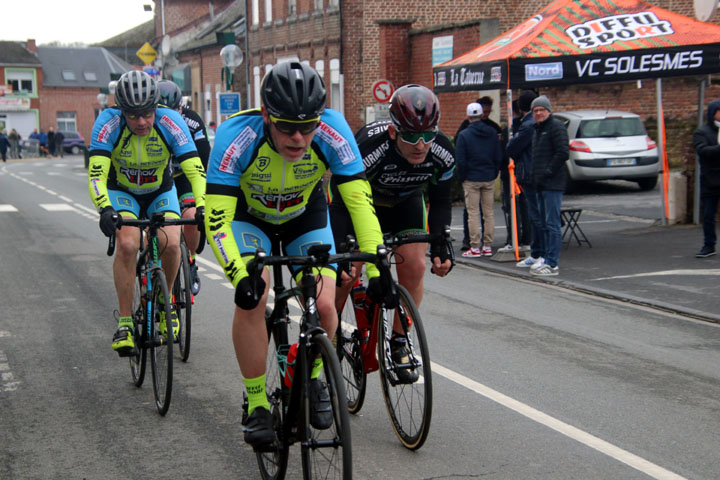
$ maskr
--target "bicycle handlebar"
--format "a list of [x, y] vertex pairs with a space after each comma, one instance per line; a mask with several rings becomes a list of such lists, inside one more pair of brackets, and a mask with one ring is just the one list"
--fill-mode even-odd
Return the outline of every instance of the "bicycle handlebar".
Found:
[[396, 235], [388, 234], [384, 235], [384, 244], [390, 248], [396, 248], [402, 245], [412, 243], [431, 243], [436, 240], [443, 239], [450, 244], [451, 240], [451, 230], [449, 226], [445, 226], [442, 232], [430, 233], [409, 232], [401, 235]]
[[[151, 214], [151, 218], [139, 219], [124, 218], [115, 214], [112, 219], [117, 220], [117, 229], [123, 228], [121, 226], [140, 227], [157, 227], [183, 225], [196, 225], [197, 223], [194, 218], [182, 219], [184, 218], [168, 218], [167, 220], [162, 212]], [[116, 235], [114, 234], [109, 237], [108, 243], [107, 256], [112, 256], [114, 253], [116, 241]]]

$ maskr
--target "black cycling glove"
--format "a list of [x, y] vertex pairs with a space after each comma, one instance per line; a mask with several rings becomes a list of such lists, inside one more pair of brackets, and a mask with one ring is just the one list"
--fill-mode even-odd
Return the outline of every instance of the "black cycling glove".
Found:
[[368, 298], [375, 303], [383, 305], [388, 308], [396, 308], [399, 304], [399, 299], [397, 291], [395, 288], [388, 289], [380, 277], [376, 277], [369, 280], [368, 286], [366, 290], [366, 294]]
[[200, 236], [198, 246], [196, 250], [196, 254], [200, 254], [203, 250], [206, 242], [206, 238], [204, 221], [205, 215], [204, 207], [202, 206], [196, 208], [195, 219]]
[[430, 247], [430, 256], [431, 262], [435, 257], [439, 258], [440, 262], [443, 263], [449, 259], [451, 262], [450, 270], [447, 272], [451, 271], [455, 264], [455, 258], [454, 251], [451, 244], [443, 238], [441, 238], [433, 242]]
[[110, 206], [106, 206], [101, 210], [100, 215], [99, 225], [101, 230], [105, 236], [110, 237], [114, 234], [117, 228], [120, 218], [114, 208]]
[[235, 304], [240, 308], [244, 310], [251, 310], [256, 308], [264, 292], [267, 283], [259, 276], [254, 283], [248, 275], [239, 281], [235, 291]]

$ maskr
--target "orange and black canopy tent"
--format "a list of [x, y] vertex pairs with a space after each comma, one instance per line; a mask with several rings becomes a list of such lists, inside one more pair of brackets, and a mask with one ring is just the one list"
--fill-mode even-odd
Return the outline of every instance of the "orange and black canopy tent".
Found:
[[720, 26], [699, 21], [652, 5], [639, 0], [557, 0], [526, 21], [487, 43], [433, 68], [434, 90], [439, 93], [472, 90], [529, 88], [576, 84], [616, 82], [640, 79], [707, 74], [720, 71]]

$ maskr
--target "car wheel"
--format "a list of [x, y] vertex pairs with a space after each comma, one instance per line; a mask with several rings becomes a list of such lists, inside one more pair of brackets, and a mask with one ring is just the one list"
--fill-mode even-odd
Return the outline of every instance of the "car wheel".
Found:
[[645, 191], [650, 190], [652, 190], [656, 186], [658, 181], [658, 177], [656, 175], [655, 177], [638, 179], [637, 182], [641, 190]]
[[80, 153], [80, 148], [76, 145], [75, 145], [71, 147], [71, 153], [74, 155], [76, 155]]

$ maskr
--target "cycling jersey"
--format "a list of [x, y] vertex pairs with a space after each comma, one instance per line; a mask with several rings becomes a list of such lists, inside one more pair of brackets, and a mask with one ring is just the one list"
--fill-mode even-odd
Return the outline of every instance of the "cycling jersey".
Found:
[[[184, 106], [179, 111], [189, 130], [204, 169], [207, 170], [210, 152], [210, 147], [206, 127], [202, 119], [198, 113]], [[174, 175], [183, 175], [179, 162], [173, 158], [173, 167]]]
[[[392, 140], [388, 131], [389, 121], [377, 121], [362, 127], [355, 135], [365, 168], [367, 177], [371, 185], [373, 198], [376, 206], [391, 208], [413, 196], [421, 196], [427, 186], [430, 209], [428, 222], [431, 233], [441, 232], [445, 226], [451, 224], [451, 188], [455, 165], [454, 149], [449, 139], [442, 133], [438, 134], [432, 144], [424, 162], [417, 165], [410, 164], [401, 154], [396, 147], [396, 140]], [[336, 194], [334, 177], [331, 181], [331, 193]]]
[[186, 124], [178, 112], [164, 107], [157, 108], [153, 128], [147, 136], [139, 137], [131, 132], [120, 109], [114, 107], [103, 110], [97, 119], [93, 128], [90, 149], [89, 182], [89, 190], [91, 198], [98, 210], [111, 205], [108, 195], [108, 188], [127, 192], [133, 195], [159, 194], [168, 191], [173, 185], [170, 167], [170, 158], [173, 154], [180, 162], [181, 167], [192, 184], [192, 189], [198, 206], [204, 205], [205, 191], [205, 173]]
[[[326, 108], [308, 150], [300, 161], [288, 162], [274, 149], [270, 135], [266, 129], [260, 109], [244, 111], [231, 117], [218, 128], [210, 158], [207, 181], [207, 214], [206, 227], [211, 246], [226, 275], [234, 286], [247, 275], [232, 227], [232, 222], [246, 214], [272, 225], [282, 225], [303, 215], [309, 202], [324, 198], [318, 184], [329, 169], [337, 179], [339, 193], [343, 197], [352, 217], [361, 251], [374, 253], [382, 238], [373, 206], [370, 188], [366, 180], [359, 152], [346, 121], [339, 112]], [[368, 264], [368, 275], [371, 279], [379, 274], [375, 266]]]

